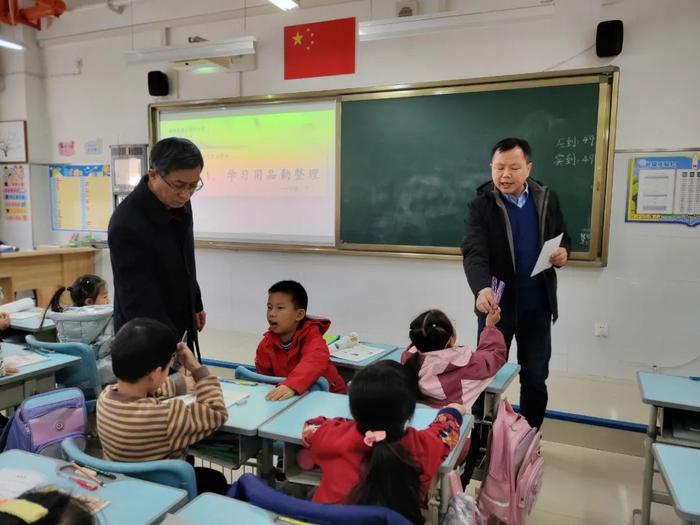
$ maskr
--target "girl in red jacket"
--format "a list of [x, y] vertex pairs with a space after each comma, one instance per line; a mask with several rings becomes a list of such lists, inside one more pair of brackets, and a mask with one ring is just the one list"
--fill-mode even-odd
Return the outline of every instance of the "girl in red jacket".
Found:
[[416, 404], [416, 392], [415, 381], [403, 366], [392, 360], [378, 362], [363, 369], [354, 377], [349, 394], [350, 408], [354, 421], [341, 418], [329, 419], [318, 417], [307, 422], [303, 430], [303, 443], [310, 451], [310, 460], [321, 468], [321, 483], [313, 498], [314, 502], [334, 504], [340, 503], [384, 506], [402, 514], [414, 524], [424, 524], [420, 509], [426, 506], [429, 487], [441, 464], [458, 442], [464, 408], [460, 405], [451, 405], [440, 411], [429, 427], [419, 431], [409, 426]]
[[286, 377], [281, 383], [267, 395], [266, 400], [286, 400], [296, 394], [302, 394], [322, 376], [328, 381], [331, 393], [346, 393], [345, 383], [330, 359], [330, 353], [323, 336], [330, 325], [329, 319], [320, 319], [307, 317], [308, 296], [302, 285], [298, 282], [286, 280], [276, 283], [268, 290], [267, 317], [269, 328], [257, 348], [255, 360], [256, 372], [267, 375]]

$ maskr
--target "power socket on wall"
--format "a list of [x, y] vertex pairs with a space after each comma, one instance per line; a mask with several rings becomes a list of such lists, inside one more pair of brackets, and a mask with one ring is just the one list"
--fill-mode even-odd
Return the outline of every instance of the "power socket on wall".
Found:
[[600, 337], [604, 338], [608, 337], [608, 324], [605, 322], [595, 322], [594, 325], [594, 333], [595, 337]]

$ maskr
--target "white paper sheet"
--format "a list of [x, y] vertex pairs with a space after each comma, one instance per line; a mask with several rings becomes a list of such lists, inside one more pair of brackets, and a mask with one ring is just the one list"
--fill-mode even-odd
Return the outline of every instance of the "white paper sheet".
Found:
[[43, 475], [34, 471], [10, 468], [0, 468], [0, 499], [10, 499], [15, 498], [26, 491], [41, 485], [45, 485], [47, 481]]
[[34, 308], [34, 300], [30, 298], [25, 298], [19, 300], [4, 304], [0, 306], [0, 312], [8, 313], [9, 314], [20, 311], [29, 309]]
[[676, 174], [674, 169], [655, 170], [639, 169], [639, 184], [637, 200], [637, 214], [670, 214], [673, 212], [674, 200], [674, 185]]
[[22, 351], [18, 351], [15, 355], [11, 355], [4, 357], [4, 362], [6, 366], [10, 365], [16, 368], [20, 368], [28, 365], [43, 361], [50, 359], [43, 355], [34, 352]]
[[41, 312], [33, 311], [23, 311], [19, 312], [11, 313], [10, 317], [12, 321], [23, 320], [30, 318], [39, 317], [41, 314]]
[[386, 351], [385, 348], [370, 347], [362, 344], [358, 344], [351, 347], [331, 352], [332, 357], [342, 359], [353, 362], [359, 362]]
[[550, 239], [544, 243], [536, 263], [532, 271], [531, 276], [532, 277], [551, 267], [550, 257], [555, 253], [560, 246], [563, 236], [563, 232], [554, 238]]
[[[227, 391], [223, 391], [224, 403], [226, 407], [238, 404], [242, 404], [250, 396], [247, 394], [243, 394]], [[165, 401], [168, 402], [175, 399], [182, 400], [187, 406], [195, 402], [196, 398], [195, 394], [188, 394], [186, 395], [176, 396]]]

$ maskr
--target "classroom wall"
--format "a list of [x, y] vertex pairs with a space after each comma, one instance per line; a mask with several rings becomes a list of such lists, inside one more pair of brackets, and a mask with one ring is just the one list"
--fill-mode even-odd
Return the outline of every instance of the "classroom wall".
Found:
[[[252, 34], [258, 38], [258, 69], [243, 74], [179, 75], [178, 97], [183, 100], [430, 81], [611, 65], [621, 66], [617, 149], [700, 147], [697, 130], [700, 38], [696, 25], [700, 17], [700, 2], [692, 0], [557, 1], [554, 18], [469, 28], [403, 39], [358, 43], [356, 75], [291, 81], [282, 80], [282, 26], [354, 15], [360, 20], [392, 16], [392, 2], [346, 1], [333, 6], [321, 1], [304, 3], [320, 6], [284, 14], [250, 1], [247, 19], [236, 18], [242, 2], [169, 0], [168, 23], [158, 22], [164, 0], [134, 2], [132, 14], [114, 15], [102, 7], [67, 14], [42, 33], [48, 144], [36, 162], [94, 162], [82, 154], [82, 146], [71, 159], [57, 157], [57, 141], [102, 138], [104, 145], [147, 141], [146, 105], [154, 100], [146, 92], [146, 66], [125, 66], [124, 52], [134, 47], [157, 46], [166, 41], [177, 44], [194, 34], [213, 40]], [[624, 224], [627, 154], [619, 153], [615, 163], [609, 265], [603, 269], [567, 268], [560, 272], [560, 320], [553, 330], [553, 371], [632, 379], [636, 370], [655, 365], [680, 373], [700, 373], [695, 308], [700, 291], [696, 263], [700, 258], [700, 230], [683, 226]], [[299, 279], [309, 290], [311, 312], [332, 318], [334, 332], [358, 331], [365, 339], [404, 344], [409, 320], [425, 308], [440, 307], [456, 320], [462, 343], [473, 343], [476, 328], [471, 296], [459, 262], [406, 259], [197, 250], [198, 269], [211, 331], [261, 333], [265, 328], [266, 287], [281, 278]], [[598, 59], [592, 49], [597, 21], [621, 17], [626, 26], [623, 54], [615, 59]], [[466, 7], [467, 1], [423, 2], [426, 12], [445, 4], [451, 9]], [[593, 336], [594, 321], [609, 322], [609, 337], [603, 340]], [[82, 61], [82, 73], [72, 76], [77, 59]], [[492, 0], [489, 5], [509, 5], [509, 0]], [[8, 110], [3, 92], [0, 117]], [[107, 257], [102, 257], [101, 268], [108, 273]]]

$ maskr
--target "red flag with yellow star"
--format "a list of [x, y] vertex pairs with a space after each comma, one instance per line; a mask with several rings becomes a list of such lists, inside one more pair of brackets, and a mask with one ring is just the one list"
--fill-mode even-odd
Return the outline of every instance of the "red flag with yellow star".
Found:
[[284, 27], [284, 80], [355, 73], [355, 59], [356, 21], [354, 17], [313, 23]]

